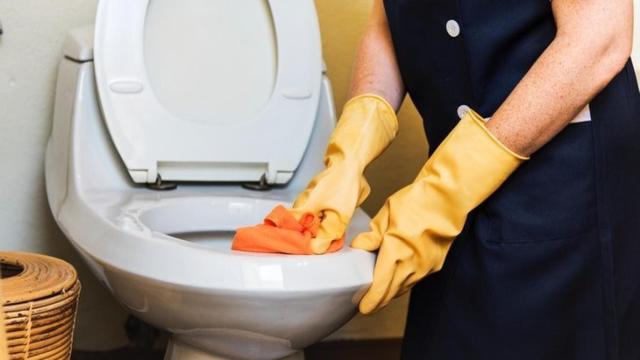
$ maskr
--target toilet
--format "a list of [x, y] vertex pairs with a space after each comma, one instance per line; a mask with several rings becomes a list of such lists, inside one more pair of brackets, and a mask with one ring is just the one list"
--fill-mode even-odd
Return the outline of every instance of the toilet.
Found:
[[350, 238], [368, 229], [369, 217], [358, 208], [347, 232], [345, 248], [335, 253], [318, 256], [301, 256], [239, 252], [229, 249], [235, 228], [256, 224], [278, 203], [287, 206], [323, 166], [323, 153], [336, 119], [329, 80], [324, 73], [318, 24], [313, 0], [100, 0], [94, 26], [76, 29], [67, 34], [59, 67], [52, 130], [46, 152], [46, 186], [50, 208], [56, 222], [96, 276], [131, 314], [171, 334], [165, 359], [304, 359], [303, 348], [320, 341], [355, 316], [358, 300], [371, 281], [376, 255], [348, 247]]

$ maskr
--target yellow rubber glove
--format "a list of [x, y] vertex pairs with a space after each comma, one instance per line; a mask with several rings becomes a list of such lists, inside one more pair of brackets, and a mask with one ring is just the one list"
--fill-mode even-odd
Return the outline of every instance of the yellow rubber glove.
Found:
[[370, 192], [370, 188], [363, 175], [365, 167], [386, 149], [397, 134], [398, 124], [394, 109], [382, 98], [376, 95], [367, 94], [355, 97], [346, 104], [336, 127], [331, 136], [324, 158], [325, 169], [311, 180], [306, 190], [301, 193], [294, 202], [292, 212], [298, 216], [306, 211], [319, 215], [322, 220], [317, 236], [311, 241], [311, 250], [316, 254], [325, 253], [333, 241], [342, 237], [357, 206], [361, 204]]
[[362, 313], [367, 314], [377, 310], [389, 303], [393, 298], [404, 293], [422, 278], [441, 269], [452, 242], [461, 232], [469, 213], [491, 195], [526, 158], [518, 155], [506, 148], [485, 127], [482, 118], [475, 112], [469, 111], [436, 150], [421, 170], [414, 182], [392, 195], [371, 222], [371, 231], [358, 235], [352, 242], [353, 247], [370, 251], [379, 250], [371, 286], [360, 302], [359, 308]]

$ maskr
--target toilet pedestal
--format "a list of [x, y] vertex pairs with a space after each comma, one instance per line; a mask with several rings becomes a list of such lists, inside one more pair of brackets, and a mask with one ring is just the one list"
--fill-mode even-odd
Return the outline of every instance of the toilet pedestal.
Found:
[[[164, 360], [231, 360], [231, 359], [208, 353], [184, 343], [170, 338]], [[280, 360], [303, 360], [305, 359], [303, 351], [299, 351]]]

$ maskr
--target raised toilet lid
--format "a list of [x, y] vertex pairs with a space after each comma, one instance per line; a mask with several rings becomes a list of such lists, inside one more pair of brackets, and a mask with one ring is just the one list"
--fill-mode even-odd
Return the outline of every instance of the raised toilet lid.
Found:
[[313, 0], [101, 0], [98, 7], [95, 32], [95, 72], [102, 109], [111, 137], [133, 180], [137, 183], [151, 183], [159, 179], [173, 181], [259, 181], [264, 174], [268, 183], [287, 183], [301, 160], [309, 140], [318, 105], [322, 71], [320, 35]]

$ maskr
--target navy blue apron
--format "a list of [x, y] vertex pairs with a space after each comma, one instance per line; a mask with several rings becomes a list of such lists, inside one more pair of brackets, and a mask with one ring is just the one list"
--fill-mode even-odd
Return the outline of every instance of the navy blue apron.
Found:
[[[520, 167], [497, 192], [471, 214], [463, 232], [455, 241], [442, 271], [422, 280], [412, 292], [403, 349], [404, 359], [517, 360], [581, 359], [640, 359], [640, 96], [633, 68], [630, 62], [590, 104], [591, 121], [571, 124]], [[403, 81], [422, 117], [431, 149], [435, 149], [457, 122], [467, 105], [486, 117], [492, 115], [553, 39], [556, 31], [550, 1], [544, 0], [385, 0], [385, 7]]]

